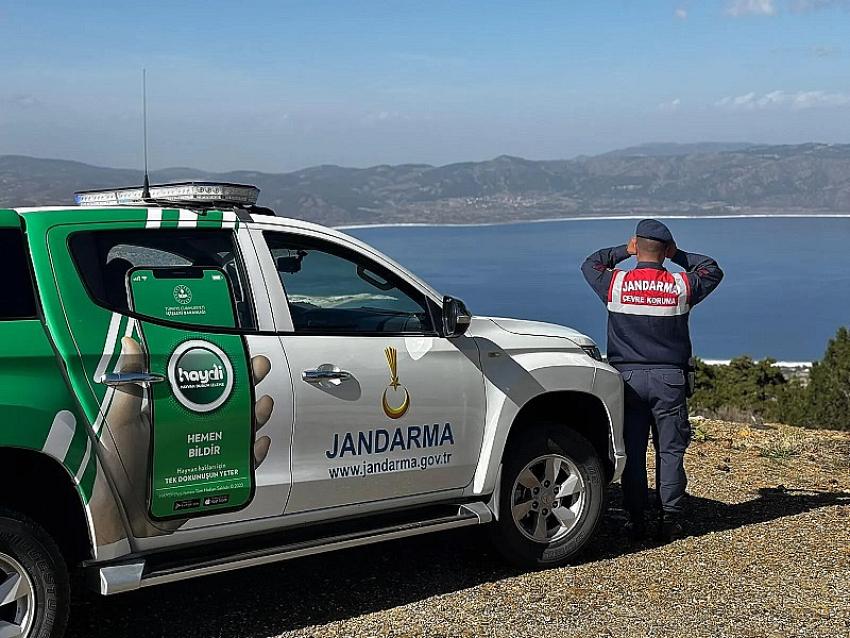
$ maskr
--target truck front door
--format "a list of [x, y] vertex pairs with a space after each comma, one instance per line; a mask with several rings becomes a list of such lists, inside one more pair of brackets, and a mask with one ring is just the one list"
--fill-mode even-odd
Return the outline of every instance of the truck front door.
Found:
[[464, 488], [473, 477], [482, 441], [485, 412], [485, 395], [478, 350], [472, 338], [445, 339], [437, 330], [438, 308], [424, 293], [386, 265], [347, 245], [313, 236], [267, 230], [252, 232], [259, 253], [267, 245], [265, 272], [273, 275], [267, 286], [281, 305], [274, 312], [291, 317], [292, 327], [280, 335], [292, 374], [296, 410], [292, 452], [293, 488], [287, 513], [368, 502], [370, 508], [392, 507], [393, 498]]

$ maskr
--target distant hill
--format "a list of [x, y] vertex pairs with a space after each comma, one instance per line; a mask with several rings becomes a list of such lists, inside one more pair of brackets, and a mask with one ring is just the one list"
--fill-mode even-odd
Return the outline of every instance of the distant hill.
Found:
[[648, 143], [607, 152], [603, 156], [633, 157], [640, 156], [650, 157], [667, 156], [676, 156], [746, 150], [755, 144], [740, 142], [699, 142], [697, 143]]
[[[850, 212], [850, 145], [807, 144], [762, 147], [748, 144], [646, 145], [596, 156], [564, 160], [535, 161], [504, 155], [488, 161], [457, 163], [439, 167], [417, 164], [363, 168], [320, 166], [283, 174], [244, 171], [213, 173], [190, 168], [172, 168], [152, 172], [153, 182], [204, 179], [255, 183], [261, 190], [261, 203], [275, 209], [279, 214], [335, 225], [405, 222], [478, 223], [584, 215], [674, 213], [701, 214], [738, 213], [785, 213]], [[97, 167], [77, 162], [6, 155], [0, 157], [0, 206], [70, 204], [75, 190], [140, 184], [140, 171]]]

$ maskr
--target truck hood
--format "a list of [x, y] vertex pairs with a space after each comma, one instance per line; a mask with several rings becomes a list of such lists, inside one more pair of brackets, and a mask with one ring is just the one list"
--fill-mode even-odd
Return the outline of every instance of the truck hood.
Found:
[[476, 317], [491, 321], [503, 330], [517, 335], [555, 337], [567, 338], [580, 346], [592, 346], [597, 344], [589, 337], [571, 328], [557, 324], [535, 321], [506, 318], [490, 317]]

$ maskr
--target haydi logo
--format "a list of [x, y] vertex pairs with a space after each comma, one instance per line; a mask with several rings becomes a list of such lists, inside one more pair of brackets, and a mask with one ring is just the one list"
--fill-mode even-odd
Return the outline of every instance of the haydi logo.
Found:
[[178, 377], [178, 382], [182, 387], [186, 384], [198, 384], [206, 387], [212, 381], [224, 381], [224, 368], [220, 365], [215, 365], [207, 370], [186, 370], [181, 367], [177, 367]]
[[201, 340], [190, 340], [177, 347], [170, 357], [168, 370], [173, 392], [177, 401], [190, 410], [197, 412], [209, 412], [219, 407], [229, 398], [234, 384], [232, 364], [225, 353], [217, 345]]

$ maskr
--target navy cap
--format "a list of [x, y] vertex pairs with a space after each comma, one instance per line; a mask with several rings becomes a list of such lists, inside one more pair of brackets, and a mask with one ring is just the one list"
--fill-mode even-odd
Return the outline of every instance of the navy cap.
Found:
[[673, 242], [673, 237], [670, 231], [665, 224], [653, 219], [644, 219], [638, 223], [635, 234], [639, 237], [661, 241], [667, 243]]

